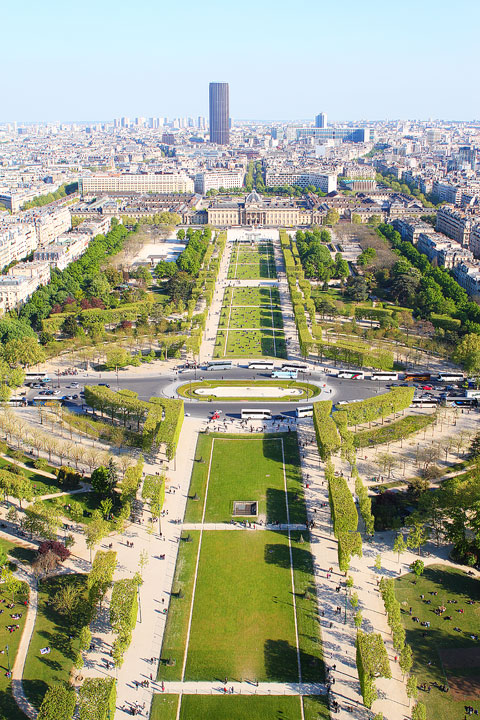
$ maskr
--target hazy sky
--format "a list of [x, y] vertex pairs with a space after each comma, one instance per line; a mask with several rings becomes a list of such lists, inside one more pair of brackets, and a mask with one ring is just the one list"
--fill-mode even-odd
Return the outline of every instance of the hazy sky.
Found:
[[111, 119], [118, 116], [195, 116], [208, 114], [208, 81], [229, 81], [232, 119], [289, 120], [311, 117], [324, 110], [332, 120], [407, 118], [479, 119], [478, 60], [479, 0], [339, 0], [244, 0], [240, 2], [221, 0], [129, 0], [84, 0], [78, 3], [50, 0], [3, 3], [2, 14], [0, 121]]

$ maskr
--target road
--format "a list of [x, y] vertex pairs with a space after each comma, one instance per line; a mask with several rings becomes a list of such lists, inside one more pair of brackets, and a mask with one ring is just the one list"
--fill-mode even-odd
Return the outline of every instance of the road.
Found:
[[[150, 372], [144, 375], [132, 374], [127, 371], [119, 370], [118, 375], [114, 372], [97, 372], [91, 370], [87, 373], [80, 373], [76, 376], [64, 376], [56, 377], [46, 386], [60, 391], [59, 398], [65, 395], [79, 394], [85, 385], [103, 383], [107, 383], [112, 390], [127, 389], [137, 392], [140, 399], [147, 400], [152, 396], [165, 397], [175, 397], [175, 385], [203, 378], [207, 379], [239, 380], [270, 379], [270, 372], [250, 370], [245, 367], [234, 367], [230, 370], [218, 372], [206, 371], [204, 369], [176, 371], [172, 369], [160, 375]], [[305, 381], [322, 386], [326, 384], [331, 393], [322, 397], [337, 402], [341, 400], [348, 401], [367, 398], [381, 392], [385, 392], [387, 388], [385, 383], [366, 380], [349, 380], [336, 378], [313, 368], [311, 372], [299, 373], [298, 380]], [[229, 401], [204, 402], [185, 400], [185, 412], [193, 417], [204, 418], [218, 405], [225, 416], [238, 416], [246, 401], [233, 402]], [[287, 413], [293, 417], [296, 406], [301, 403], [264, 401], [256, 402], [252, 406], [270, 409], [274, 415]], [[30, 389], [26, 396], [30, 400], [39, 395], [39, 390]], [[81, 407], [81, 398], [68, 404], [70, 408]], [[78, 383], [78, 387], [72, 387], [73, 383]]]

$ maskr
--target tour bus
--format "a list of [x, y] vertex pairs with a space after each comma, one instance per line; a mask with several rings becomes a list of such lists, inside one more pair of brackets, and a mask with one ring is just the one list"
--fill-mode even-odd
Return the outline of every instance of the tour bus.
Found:
[[438, 381], [443, 382], [462, 382], [466, 379], [462, 373], [455, 372], [447, 373], [440, 373], [438, 376]]
[[292, 370], [283, 369], [279, 370], [276, 370], [271, 373], [271, 377], [273, 378], [292, 379], [297, 379], [298, 371], [296, 370]]
[[404, 373], [404, 377], [405, 381], [422, 382], [427, 382], [431, 380], [431, 374], [429, 373]]
[[232, 368], [232, 361], [223, 360], [221, 361], [215, 361], [209, 362], [206, 368], [206, 370], [217, 370], [219, 371], [228, 370]]
[[313, 415], [313, 405], [306, 405], [302, 406], [298, 406], [296, 409], [296, 417], [299, 418], [312, 417]]
[[373, 371], [371, 374], [371, 379], [374, 380], [382, 381], [397, 380], [398, 378], [398, 373], [392, 372], [379, 372]]
[[268, 409], [249, 408], [247, 409], [241, 409], [241, 418], [244, 419], [258, 420], [271, 419], [271, 411]]
[[11, 397], [7, 402], [8, 405], [16, 407], [23, 406], [27, 404], [27, 401], [25, 397]]
[[472, 406], [477, 407], [478, 405], [478, 398], [470, 398], [463, 396], [455, 397], [449, 396], [442, 399], [442, 405], [449, 407], [461, 406], [472, 407]]
[[352, 371], [342, 370], [338, 372], [337, 377], [340, 379], [362, 379], [362, 381], [365, 377], [365, 373], [362, 371]]
[[438, 403], [438, 400], [434, 398], [413, 398], [410, 407], [419, 407], [423, 408], [436, 407]]
[[305, 363], [291, 362], [286, 362], [288, 363], [283, 363], [281, 367], [282, 370], [290, 370], [305, 371], [303, 372], [308, 371], [308, 367]]
[[272, 362], [266, 361], [260, 361], [256, 362], [252, 362], [248, 364], [248, 369], [273, 371], [275, 366], [273, 360]]
[[50, 378], [46, 372], [25, 372], [25, 382], [49, 382]]
[[50, 396], [36, 396], [30, 401], [32, 405], [37, 406], [57, 406], [61, 404], [61, 400], [57, 398], [54, 398]]

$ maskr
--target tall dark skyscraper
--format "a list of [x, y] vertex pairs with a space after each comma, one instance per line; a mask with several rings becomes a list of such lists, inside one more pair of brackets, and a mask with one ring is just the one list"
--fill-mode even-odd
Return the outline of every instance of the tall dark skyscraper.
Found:
[[210, 142], [222, 145], [229, 145], [229, 87], [228, 83], [210, 83], [209, 88], [209, 110], [210, 132]]

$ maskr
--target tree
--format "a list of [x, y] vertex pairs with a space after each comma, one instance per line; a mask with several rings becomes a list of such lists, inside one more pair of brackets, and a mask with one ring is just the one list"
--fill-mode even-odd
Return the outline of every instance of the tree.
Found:
[[33, 561], [32, 566], [33, 573], [37, 579], [41, 579], [42, 577], [46, 577], [54, 572], [58, 566], [59, 560], [57, 556], [51, 551], [39, 556]]
[[471, 333], [464, 336], [464, 337], [457, 346], [454, 356], [455, 361], [463, 366], [467, 372], [475, 375], [480, 373], [480, 335]]
[[410, 700], [411, 698], [415, 699], [418, 695], [417, 679], [415, 675], [411, 675], [407, 680], [406, 688], [407, 692], [407, 696]]
[[53, 599], [53, 606], [61, 615], [65, 615], [71, 622], [73, 615], [78, 607], [79, 603], [81, 599], [76, 588], [71, 584], [63, 583]]
[[413, 524], [410, 528], [407, 538], [407, 547], [413, 549], [418, 548], [419, 555], [421, 546], [427, 542], [428, 538], [428, 531], [426, 527], [423, 523], [413, 520]]
[[69, 337], [75, 337], [79, 332], [79, 327], [76, 318], [73, 314], [69, 314], [65, 319], [62, 324], [61, 330], [65, 336]]
[[397, 562], [399, 562], [400, 554], [401, 554], [406, 551], [407, 547], [407, 545], [402, 534], [398, 534], [395, 539], [393, 547], [393, 550], [397, 552], [398, 554], [397, 558]]
[[24, 338], [20, 339], [12, 339], [3, 347], [3, 355], [8, 364], [12, 367], [16, 365], [20, 365], [25, 368], [43, 361], [46, 357], [45, 352], [37, 340], [30, 338]]
[[331, 226], [335, 225], [339, 222], [340, 218], [339, 211], [335, 208], [330, 208], [327, 213], [325, 220], [326, 224]]
[[412, 709], [412, 720], [426, 720], [427, 717], [426, 712], [426, 706], [421, 702], [419, 702], [415, 704], [415, 705]]
[[92, 515], [92, 518], [90, 523], [86, 525], [85, 530], [86, 543], [87, 547], [90, 551], [90, 561], [92, 556], [92, 551], [97, 544], [105, 537], [107, 536], [110, 530], [110, 524], [102, 518], [102, 516], [99, 510], [95, 510]]
[[404, 647], [400, 653], [399, 661], [399, 665], [402, 671], [403, 675], [405, 675], [409, 673], [411, 669], [413, 664], [413, 660], [412, 651], [410, 645], [406, 644], [405, 643]]
[[345, 292], [345, 296], [349, 299], [356, 301], [361, 302], [367, 299], [368, 295], [368, 290], [366, 281], [364, 277], [360, 276], [348, 276], [346, 283]]
[[358, 609], [354, 616], [354, 622], [356, 629], [360, 629], [362, 624], [363, 618], [362, 611]]
[[377, 572], [381, 572], [380, 571], [382, 567], [382, 559], [381, 554], [377, 554], [375, 560], [375, 570], [376, 568]]
[[357, 264], [363, 267], [366, 267], [371, 264], [378, 254], [374, 248], [369, 247], [364, 249], [357, 259]]
[[56, 683], [48, 687], [38, 713], [37, 720], [58, 720], [60, 717], [63, 720], [71, 720], [76, 706], [76, 697], [74, 687], [64, 684]]
[[103, 498], [110, 497], [113, 493], [115, 485], [114, 479], [108, 468], [102, 465], [93, 471], [91, 478], [91, 483], [93, 491], [100, 497]]
[[58, 558], [60, 562], [64, 562], [71, 555], [70, 551], [66, 548], [64, 544], [58, 541], [47, 540], [41, 543], [38, 548], [38, 554], [43, 555], [49, 552], [53, 552]]
[[411, 563], [409, 567], [412, 572], [418, 577], [419, 577], [423, 574], [425, 566], [423, 561], [422, 561], [418, 559]]
[[107, 352], [106, 361], [105, 365], [109, 369], [116, 369], [126, 367], [130, 363], [131, 357], [129, 352], [123, 348], [113, 348]]
[[379, 453], [376, 457], [376, 462], [383, 473], [388, 473], [388, 478], [390, 478], [392, 470], [398, 465], [398, 460], [393, 454], [384, 452], [385, 453]]
[[357, 213], [353, 213], [351, 216], [351, 222], [354, 224], [361, 224], [362, 222], [361, 216]]

